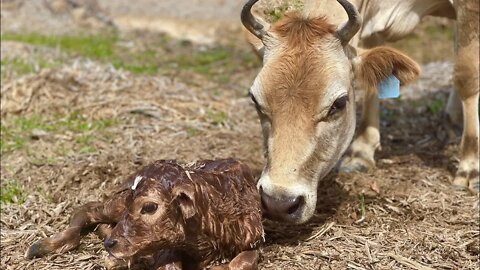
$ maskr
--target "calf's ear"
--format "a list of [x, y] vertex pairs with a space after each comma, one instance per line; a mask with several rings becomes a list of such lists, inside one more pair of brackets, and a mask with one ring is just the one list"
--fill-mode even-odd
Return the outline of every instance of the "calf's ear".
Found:
[[420, 68], [418, 64], [408, 56], [397, 50], [389, 47], [378, 47], [372, 49], [366, 50], [354, 59], [354, 67], [356, 78], [367, 91], [377, 91], [377, 88], [380, 83], [391, 75], [393, 75], [400, 81], [400, 85], [406, 85], [416, 80], [420, 74]]
[[186, 187], [181, 186], [174, 189], [173, 193], [174, 195], [174, 200], [178, 206], [181, 212], [184, 219], [185, 220], [186, 220], [192, 217], [196, 214], [196, 210], [194, 198], [194, 191]]

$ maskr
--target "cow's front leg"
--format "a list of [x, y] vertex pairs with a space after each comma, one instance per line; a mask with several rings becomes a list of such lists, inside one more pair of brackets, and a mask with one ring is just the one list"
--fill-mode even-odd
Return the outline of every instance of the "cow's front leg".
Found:
[[479, 27], [478, 23], [474, 23], [479, 21], [478, 2], [456, 1], [457, 15], [457, 27], [458, 47], [456, 55], [454, 72], [455, 86], [457, 92], [462, 102], [463, 112], [463, 133], [460, 148], [460, 164], [454, 180], [454, 185], [464, 187], [468, 187], [472, 190], [478, 192], [480, 188], [479, 179], [479, 107]]
[[340, 172], [349, 172], [366, 171], [376, 166], [375, 165], [374, 155], [376, 150], [380, 148], [379, 116], [379, 100], [375, 92], [366, 91], [365, 95], [363, 98], [363, 105], [360, 125], [355, 138], [340, 164]]
[[250, 250], [248, 251], [244, 251], [240, 253], [233, 259], [228, 264], [212, 267], [211, 270], [254, 270], [258, 269], [259, 251], [257, 250]]
[[454, 179], [454, 185], [462, 187], [468, 187], [473, 191], [480, 192], [479, 171], [479, 122], [478, 111], [479, 93], [477, 92], [476, 94], [463, 101], [464, 119], [464, 129], [460, 149], [460, 163]]

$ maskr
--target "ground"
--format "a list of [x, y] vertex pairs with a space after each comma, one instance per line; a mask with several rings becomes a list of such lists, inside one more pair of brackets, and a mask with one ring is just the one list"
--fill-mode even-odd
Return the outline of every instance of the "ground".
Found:
[[[207, 1], [227, 6], [218, 9], [221, 15], [216, 19], [208, 8], [187, 12], [178, 8], [168, 13], [183, 26], [168, 31], [190, 29], [181, 22], [197, 15], [208, 24], [216, 20], [216, 25], [227, 25], [232, 33], [191, 31], [181, 40], [146, 26], [144, 20], [135, 21], [141, 13], [141, 3], [125, 16], [129, 1], [117, 1], [109, 8], [104, 1], [98, 1], [114, 23], [127, 16], [130, 24], [113, 29], [98, 13], [57, 8], [58, 12], [35, 6], [38, 1], [2, 1], [1, 87], [1, 269], [103, 269], [103, 259], [106, 254], [98, 237], [89, 233], [78, 249], [68, 253], [26, 261], [24, 254], [30, 244], [65, 228], [72, 210], [84, 203], [102, 198], [127, 175], [150, 161], [164, 158], [191, 161], [196, 159], [233, 157], [247, 163], [258, 176], [262, 168], [262, 141], [260, 127], [254, 108], [246, 92], [261, 64], [243, 41], [236, 21], [231, 19], [239, 5], [219, 0]], [[377, 155], [377, 168], [366, 173], [350, 174], [332, 173], [320, 183], [317, 213], [306, 225], [286, 225], [265, 221], [266, 243], [261, 249], [261, 269], [479, 269], [479, 196], [451, 187], [452, 175], [458, 164], [458, 135], [447, 130], [443, 115], [443, 108], [452, 85], [452, 64], [451, 21], [426, 21], [412, 37], [394, 46], [404, 49], [422, 64], [423, 74], [416, 84], [402, 89], [401, 99], [382, 101], [381, 118], [382, 149]], [[287, 8], [281, 6], [264, 13], [274, 21]], [[154, 14], [155, 1], [142, 0], [144, 8]], [[188, 0], [164, 1], [186, 7]], [[156, 20], [164, 21], [167, 13], [163, 11]], [[438, 41], [434, 47], [425, 38]], [[29, 14], [35, 23], [26, 20]]]

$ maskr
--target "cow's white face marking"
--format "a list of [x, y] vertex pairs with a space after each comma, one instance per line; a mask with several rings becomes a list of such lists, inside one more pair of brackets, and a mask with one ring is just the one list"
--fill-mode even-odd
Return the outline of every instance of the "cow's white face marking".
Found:
[[135, 190], [140, 182], [144, 179], [143, 178], [142, 176], [137, 176], [135, 179], [133, 184], [131, 188], [133, 190]]

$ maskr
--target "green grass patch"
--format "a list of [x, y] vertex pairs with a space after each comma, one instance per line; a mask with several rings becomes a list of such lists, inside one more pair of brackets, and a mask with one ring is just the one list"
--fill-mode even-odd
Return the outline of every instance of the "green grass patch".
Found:
[[55, 201], [54, 197], [50, 192], [46, 190], [42, 187], [38, 187], [37, 186], [36, 191], [39, 195], [41, 197], [46, 200], [46, 201], [50, 203], [54, 203]]
[[[91, 120], [86, 118], [77, 111], [67, 115], [57, 115], [52, 119], [46, 119], [39, 115], [34, 115], [27, 117], [18, 117], [7, 123], [2, 122], [1, 129], [1, 137], [0, 152], [3, 154], [24, 148], [31, 140], [31, 132], [36, 129], [44, 131], [48, 133], [64, 133], [68, 131], [77, 135], [76, 142], [81, 148], [83, 152], [92, 152], [91, 144], [94, 138], [91, 133], [104, 130], [110, 127], [114, 126], [119, 123], [117, 119], [107, 119]], [[67, 153], [69, 149], [64, 149], [60, 152]]]
[[[136, 74], [153, 74], [157, 73], [159, 69], [159, 65], [155, 56], [156, 52], [154, 50], [134, 51], [118, 46], [119, 36], [113, 33], [105, 33], [97, 35], [74, 36], [64, 35], [57, 36], [43, 35], [35, 33], [26, 34], [8, 33], [1, 34], [1, 40], [27, 43], [33, 45], [44, 46], [53, 48], [57, 48], [68, 53], [92, 59], [111, 63], [116, 68], [121, 68]], [[16, 66], [24, 73], [31, 72], [33, 67], [21, 61], [17, 61]]]
[[363, 192], [360, 194], [359, 195], [359, 206], [358, 210], [360, 214], [360, 219], [354, 222], [358, 224], [363, 222], [365, 220], [366, 214], [365, 196]]
[[[70, 36], [66, 35], [52, 36], [33, 33], [29, 34], [4, 33], [0, 36], [2, 41], [13, 41], [27, 43], [33, 45], [57, 48], [66, 53], [69, 58], [74, 55], [112, 64], [115, 68], [126, 70], [134, 74], [178, 74], [186, 71], [201, 74], [222, 84], [228, 83], [232, 75], [244, 69], [257, 67], [261, 64], [256, 55], [249, 50], [239, 50], [234, 44], [225, 46], [208, 48], [196, 46], [189, 42], [168, 39], [164, 35], [147, 38], [133, 35], [131, 38], [139, 41], [132, 45], [114, 33], [106, 33], [88, 36]], [[9, 69], [17, 69], [21, 73], [30, 73], [37, 67], [22, 60], [12, 60], [1, 64]], [[46, 67], [46, 63], [40, 63], [39, 68]]]
[[429, 111], [435, 114], [440, 112], [445, 107], [445, 103], [446, 103], [445, 99], [440, 97], [436, 97], [428, 101], [427, 107]]
[[228, 119], [228, 117], [226, 113], [222, 111], [208, 111], [207, 113], [207, 117], [209, 121], [216, 125], [219, 125], [225, 123]]
[[17, 58], [12, 58], [14, 59], [4, 59], [0, 61], [0, 64], [2, 72], [2, 78], [6, 69], [8, 69], [14, 72], [19, 75], [25, 75], [23, 74], [33, 73], [35, 70], [35, 65], [30, 63], [28, 63], [21, 59]]
[[0, 200], [2, 204], [16, 203], [20, 204], [24, 203], [26, 194], [23, 187], [22, 186], [18, 181], [14, 180], [3, 180], [1, 184], [0, 193]]
[[59, 36], [49, 35], [44, 35], [36, 33], [23, 34], [11, 33], [3, 33], [1, 36], [1, 40], [22, 42], [34, 45], [46, 46], [47, 47], [58, 48], [70, 53], [76, 53], [86, 57], [97, 59], [107, 58], [113, 56], [113, 45], [118, 41], [118, 36], [114, 34], [108, 34], [85, 36], [75, 36], [63, 35]]
[[200, 132], [201, 131], [194, 127], [188, 127], [186, 131], [187, 132], [187, 136], [189, 137], [193, 137], [199, 134]]
[[53, 59], [46, 60], [38, 57], [33, 57], [27, 62], [26, 60], [19, 58], [6, 58], [0, 61], [1, 73], [1, 79], [5, 78], [9, 73], [13, 73], [20, 76], [33, 73], [45, 68], [51, 68], [59, 65], [61, 61], [57, 61]]
[[176, 59], [171, 60], [177, 63], [180, 68], [189, 70], [205, 75], [213, 75], [218, 73], [221, 67], [225, 68], [226, 63], [230, 62], [229, 59], [231, 57], [231, 53], [227, 48], [213, 48], [202, 51], [193, 52], [192, 54], [188, 55], [181, 55]]

